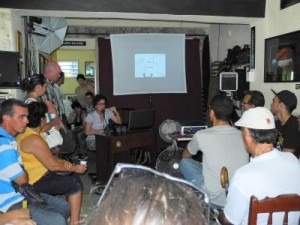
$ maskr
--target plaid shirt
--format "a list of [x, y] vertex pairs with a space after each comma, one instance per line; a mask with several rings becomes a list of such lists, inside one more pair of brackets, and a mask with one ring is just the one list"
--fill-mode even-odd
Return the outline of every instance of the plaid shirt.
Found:
[[58, 112], [60, 116], [61, 117], [63, 113], [59, 106], [59, 101], [63, 101], [56, 95], [55, 90], [55, 83], [47, 79], [48, 85], [47, 84], [47, 89], [44, 95], [40, 97], [40, 101], [43, 102], [47, 101], [45, 100], [50, 100], [53, 104]]

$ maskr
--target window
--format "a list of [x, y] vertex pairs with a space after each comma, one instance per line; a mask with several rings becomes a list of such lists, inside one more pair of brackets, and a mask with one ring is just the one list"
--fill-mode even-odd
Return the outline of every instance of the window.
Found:
[[62, 71], [64, 72], [65, 76], [65, 77], [74, 78], [72, 77], [77, 77], [77, 76], [79, 72], [79, 68], [78, 61], [59, 61], [58, 63], [60, 66]]

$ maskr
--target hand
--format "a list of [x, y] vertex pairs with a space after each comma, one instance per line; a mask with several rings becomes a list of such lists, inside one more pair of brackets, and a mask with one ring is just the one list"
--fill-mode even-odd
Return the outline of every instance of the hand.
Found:
[[113, 106], [109, 108], [110, 111], [114, 113], [115, 116], [118, 112], [115, 106]]
[[14, 218], [21, 219], [30, 219], [30, 210], [27, 208], [19, 208], [21, 209], [16, 209], [10, 212], [13, 214], [14, 214]]
[[74, 168], [74, 172], [81, 174], [85, 173], [87, 169], [87, 165], [79, 164], [81, 165], [75, 165]]

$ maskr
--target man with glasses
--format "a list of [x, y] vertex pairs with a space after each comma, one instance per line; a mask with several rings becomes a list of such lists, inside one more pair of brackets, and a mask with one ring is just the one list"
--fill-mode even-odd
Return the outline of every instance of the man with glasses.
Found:
[[259, 91], [254, 90], [252, 91], [247, 91], [245, 94], [243, 99], [241, 103], [243, 111], [244, 112], [251, 108], [260, 107], [258, 106], [263, 107], [265, 103], [264, 95]]
[[[229, 97], [222, 95], [215, 95], [210, 104], [210, 111], [209, 115], [214, 127], [201, 130], [194, 134], [192, 139], [184, 150], [180, 164], [180, 169], [186, 180], [191, 182], [200, 189], [207, 193], [213, 205], [213, 207], [219, 209], [224, 206], [226, 197], [225, 194], [225, 190], [221, 187], [220, 178], [220, 173], [223, 166], [227, 167], [229, 174], [229, 179], [233, 176], [234, 172], [249, 161], [249, 156], [244, 147], [241, 136], [241, 132], [237, 129], [229, 125], [229, 120], [231, 117], [233, 110], [233, 103]], [[191, 157], [197, 154], [198, 150], [202, 152], [202, 164], [196, 161]]]

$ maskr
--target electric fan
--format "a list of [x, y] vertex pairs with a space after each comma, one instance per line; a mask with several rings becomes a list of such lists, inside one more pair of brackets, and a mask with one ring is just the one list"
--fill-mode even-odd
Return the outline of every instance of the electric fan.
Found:
[[168, 142], [172, 142], [174, 141], [172, 137], [170, 135], [174, 133], [179, 132], [179, 126], [178, 122], [177, 122], [173, 120], [167, 119], [160, 124], [159, 128], [159, 132], [160, 136], [164, 141]]
[[176, 121], [168, 119], [167, 119], [160, 124], [159, 128], [159, 132], [160, 136], [164, 141], [169, 142], [173, 142], [173, 143], [160, 153], [157, 159], [156, 164], [156, 169], [160, 172], [166, 173], [172, 176], [178, 177], [181, 178], [183, 177], [179, 169], [179, 163], [182, 157], [183, 148], [178, 147], [176, 142], [170, 135], [174, 133], [179, 132], [179, 125]]

